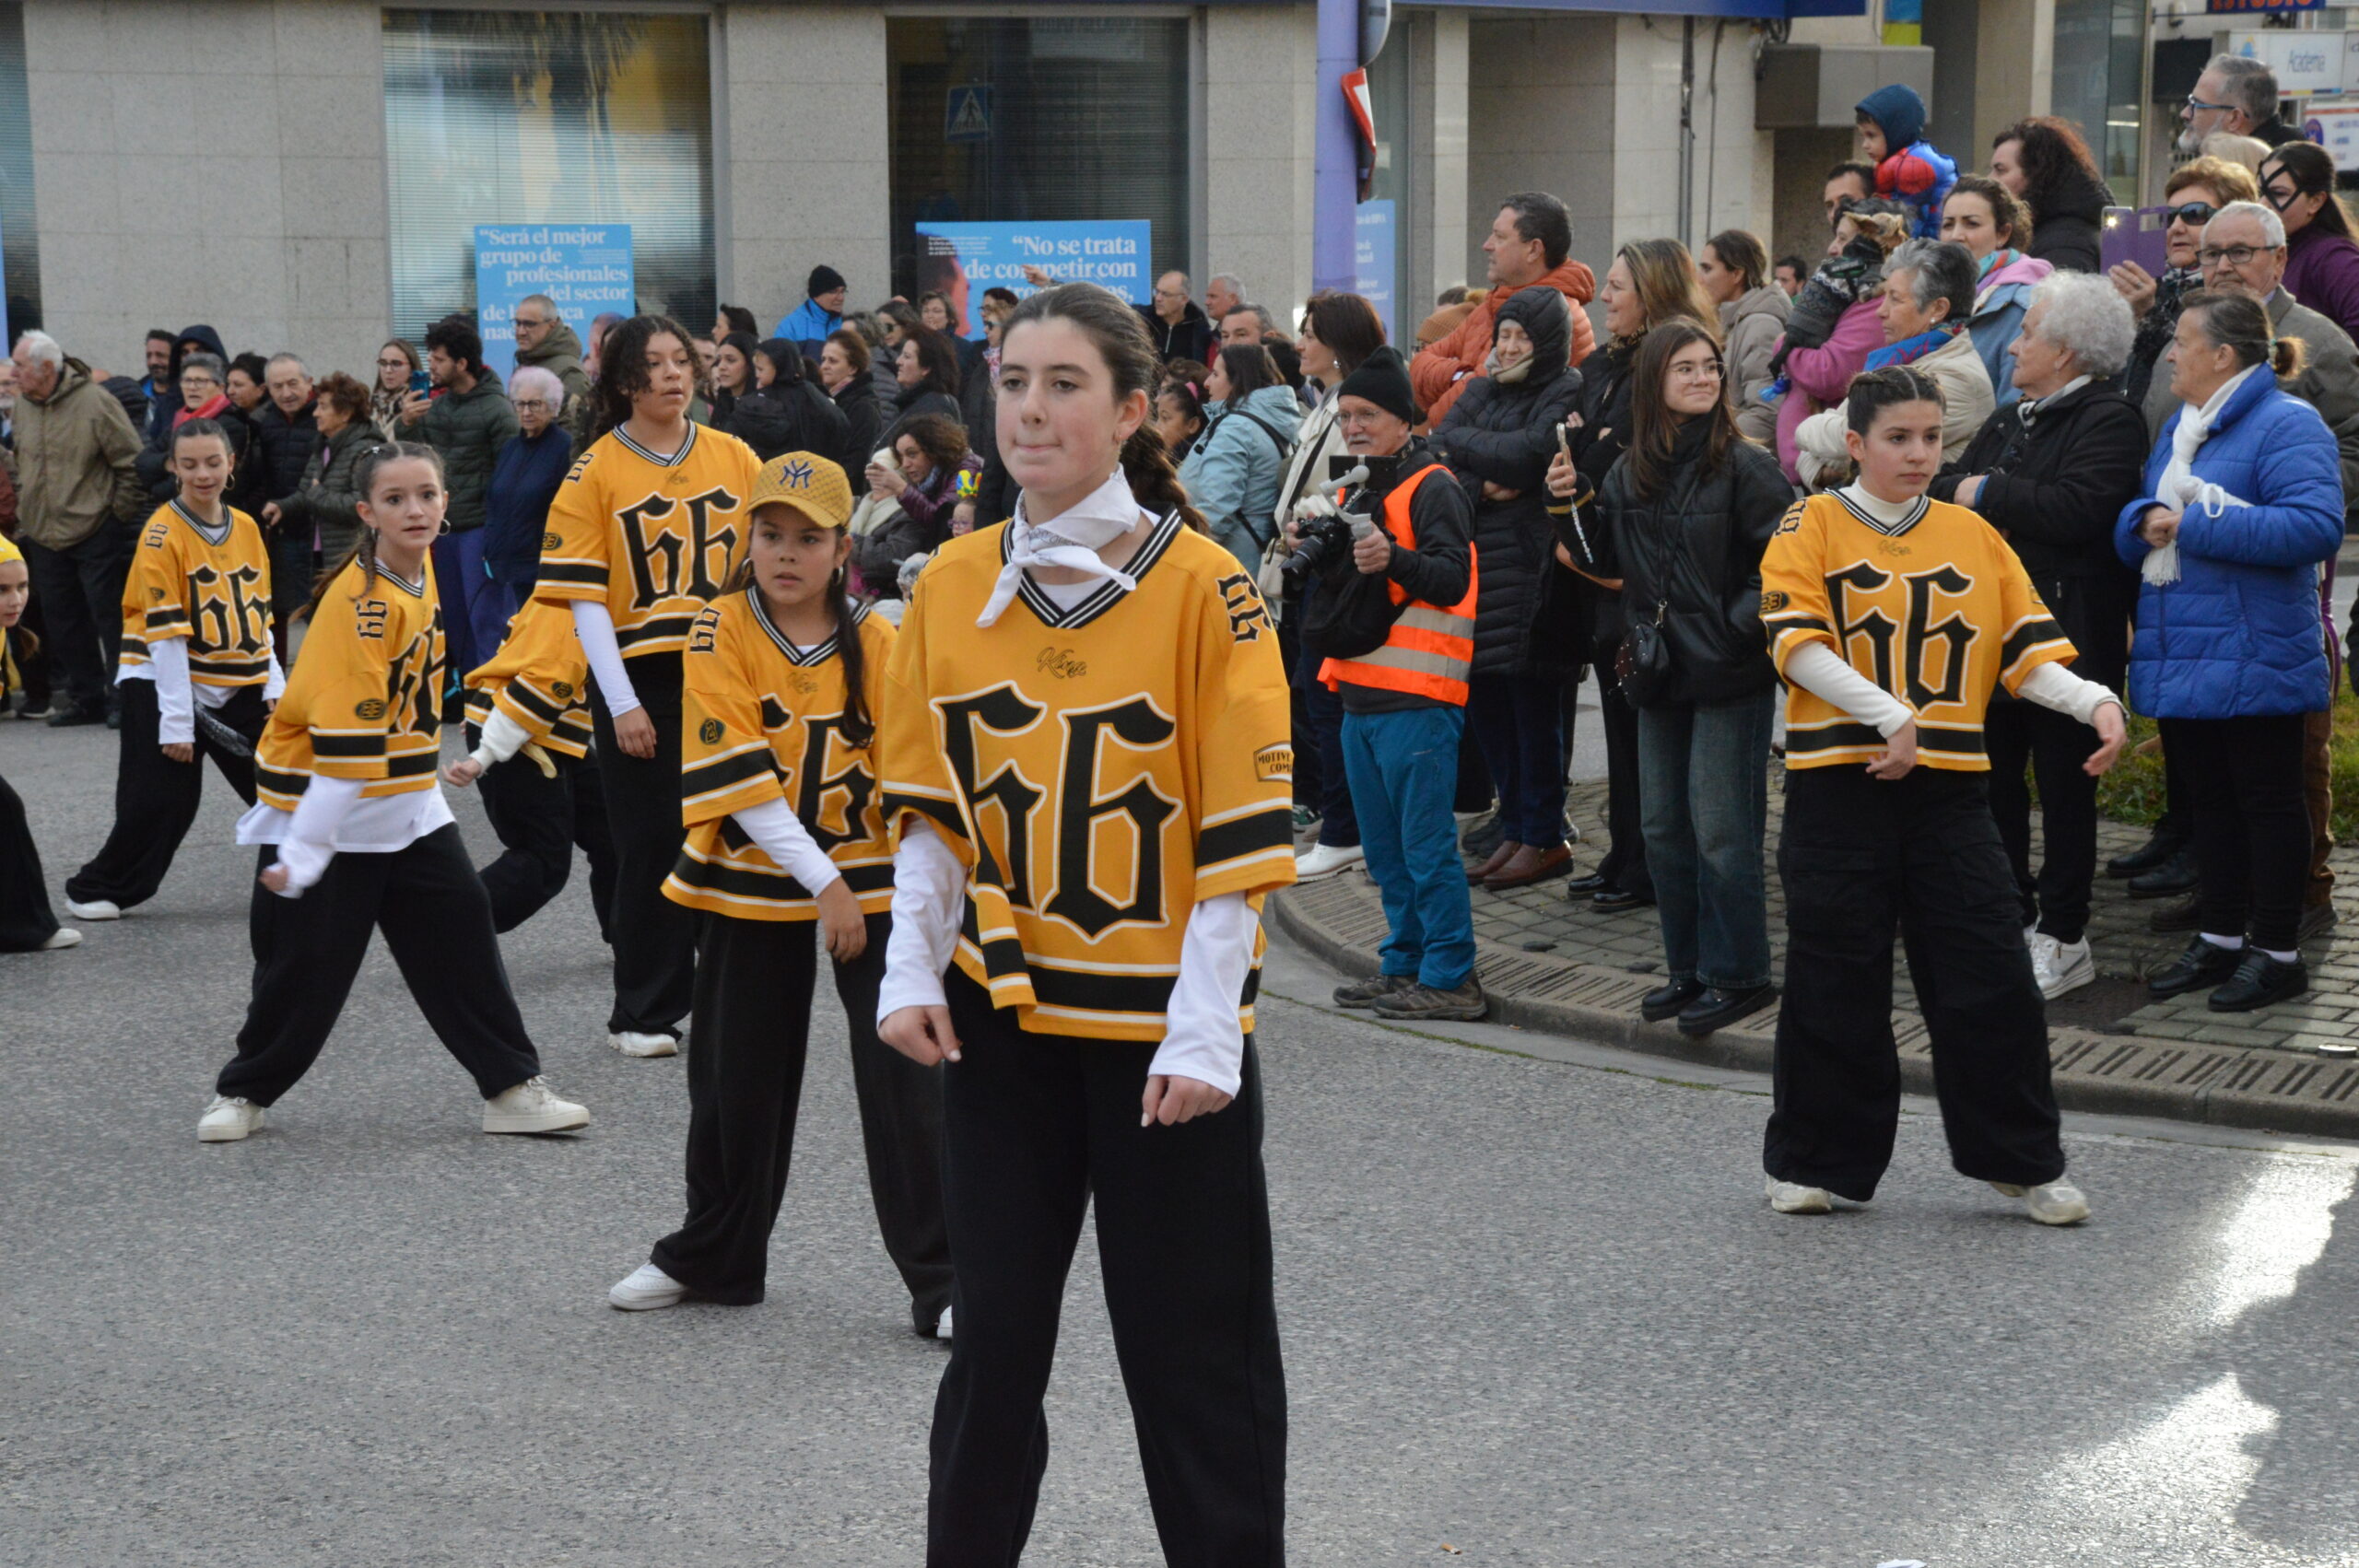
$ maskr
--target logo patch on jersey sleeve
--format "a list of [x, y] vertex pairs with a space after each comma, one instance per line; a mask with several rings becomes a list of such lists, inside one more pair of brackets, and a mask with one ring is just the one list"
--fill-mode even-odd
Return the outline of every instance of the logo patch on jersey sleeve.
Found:
[[148, 592], [151, 603], [161, 603], [166, 597], [165, 591], [159, 587], [149, 587]]
[[1240, 572], [1218, 579], [1216, 586], [1221, 593], [1227, 614], [1234, 641], [1240, 643], [1259, 639], [1270, 624], [1263, 602], [1250, 576]]
[[562, 546], [561, 535], [553, 530], [542, 534], [541, 544], [543, 550], [555, 550]]
[[713, 719], [706, 719], [699, 727], [698, 736], [701, 743], [708, 745], [718, 744], [722, 738], [724, 731], [721, 721]]
[[552, 694], [560, 700], [570, 700], [574, 695], [574, 688], [570, 683], [563, 681], [552, 682]]
[[383, 699], [369, 698], [357, 704], [354, 710], [357, 718], [369, 722], [380, 721], [386, 716], [387, 705]]
[[1255, 776], [1259, 781], [1292, 781], [1294, 749], [1288, 744], [1278, 744], [1263, 748], [1254, 755]]
[[1764, 591], [1760, 597], [1759, 612], [1765, 615], [1775, 614], [1785, 609], [1790, 603], [1790, 597], [1784, 591]]

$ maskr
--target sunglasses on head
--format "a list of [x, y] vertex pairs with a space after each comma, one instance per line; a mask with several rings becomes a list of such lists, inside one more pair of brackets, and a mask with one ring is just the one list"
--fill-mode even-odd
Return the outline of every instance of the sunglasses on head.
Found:
[[2211, 204], [2200, 202], [2190, 202], [2166, 210], [2165, 217], [2167, 223], [2185, 223], [2190, 226], [2200, 228], [2208, 223], [2218, 212], [2218, 207]]

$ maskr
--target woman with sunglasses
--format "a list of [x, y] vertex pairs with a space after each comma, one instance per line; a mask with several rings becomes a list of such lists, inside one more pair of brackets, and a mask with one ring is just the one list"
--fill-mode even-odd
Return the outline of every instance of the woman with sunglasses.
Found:
[[[2158, 279], [2132, 260], [2109, 268], [2108, 276], [2139, 322], [2130, 357], [2122, 378], [2122, 391], [2131, 403], [2142, 406], [2174, 335], [2183, 297], [2201, 286], [2198, 258], [2203, 228], [2219, 208], [2234, 201], [2259, 201], [2258, 188], [2248, 170], [2226, 159], [2206, 156], [2194, 159], [2173, 171], [2166, 184], [2165, 271]], [[2159, 432], [2159, 422], [2177, 411], [2177, 403], [2165, 401], [2148, 429], [2150, 439]]]
[[2280, 214], [2288, 239], [2287, 264], [2282, 286], [2298, 301], [2332, 320], [2347, 333], [2359, 337], [2359, 239], [2354, 239], [2353, 217], [2336, 193], [2336, 168], [2331, 155], [2314, 143], [2300, 141], [2281, 145], [2259, 168], [2260, 198]]

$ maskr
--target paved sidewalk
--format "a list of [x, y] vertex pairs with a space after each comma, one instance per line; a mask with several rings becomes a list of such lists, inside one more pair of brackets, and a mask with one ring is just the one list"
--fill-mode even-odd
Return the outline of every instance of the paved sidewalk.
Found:
[[[2359, 846], [2336, 849], [2338, 928], [2306, 947], [2313, 988], [2302, 1000], [2247, 1015], [2211, 1013], [2203, 993], [2150, 1004], [2142, 979], [2183, 947], [2187, 934], [2155, 935], [2146, 925], [2158, 902], [2130, 899], [2125, 882], [2099, 879], [2089, 932], [2100, 978], [2049, 1007], [2058, 1096], [2069, 1107], [2359, 1138], [2359, 1062], [2327, 1054], [2359, 1043]], [[1683, 1059], [1758, 1070], [1770, 1063], [1774, 1008], [1701, 1042], [1637, 1019], [1637, 998], [1660, 981], [1661, 945], [1652, 907], [1609, 914], [1566, 899], [1561, 880], [1506, 894], [1473, 890], [1480, 972], [1500, 1022], [1618, 1043]], [[1373, 884], [1357, 871], [1287, 891], [1273, 903], [1277, 923], [1332, 963], [1356, 972], [1373, 972], [1386, 926]], [[1911, 1091], [1931, 1089], [1931, 1055], [1904, 962], [1896, 960], [1895, 1034]], [[1577, 871], [1591, 870], [1608, 848], [1602, 780], [1574, 784], [1569, 809], [1584, 837], [1574, 848]], [[2146, 830], [2109, 822], [2100, 827], [2100, 860], [2143, 844]], [[1768, 889], [1773, 953], [1782, 967], [1786, 910], [1773, 864]], [[1773, 860], [1783, 801], [1773, 778], [1768, 837]]]

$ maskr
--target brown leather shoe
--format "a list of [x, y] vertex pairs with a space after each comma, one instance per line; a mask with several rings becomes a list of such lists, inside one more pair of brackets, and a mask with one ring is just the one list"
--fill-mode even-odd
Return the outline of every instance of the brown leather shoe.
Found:
[[1488, 884], [1488, 878], [1508, 863], [1515, 855], [1523, 851], [1523, 847], [1512, 841], [1503, 840], [1496, 850], [1477, 868], [1466, 873], [1469, 886]]
[[1558, 845], [1543, 851], [1530, 846], [1520, 846], [1512, 858], [1485, 879], [1483, 885], [1493, 891], [1502, 891], [1528, 885], [1569, 873], [1571, 852], [1567, 846]]

